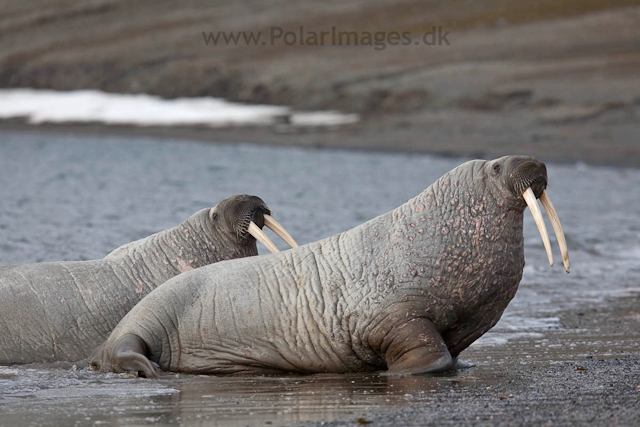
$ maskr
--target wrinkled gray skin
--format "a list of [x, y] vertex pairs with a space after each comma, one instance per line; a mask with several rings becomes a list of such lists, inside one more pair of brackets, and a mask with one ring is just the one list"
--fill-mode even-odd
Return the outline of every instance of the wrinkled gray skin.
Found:
[[256, 240], [246, 232], [251, 219], [261, 228], [264, 223], [263, 214], [269, 214], [269, 209], [259, 197], [243, 195], [225, 199], [214, 208], [201, 210], [176, 227], [125, 245], [100, 260], [69, 262], [56, 262], [3, 266], [0, 270], [0, 364], [64, 361], [75, 361], [88, 357], [91, 351], [106, 339], [121, 319], [146, 295], [160, 285], [180, 273], [224, 260], [257, 255]]
[[431, 373], [451, 368], [458, 354], [496, 324], [517, 289], [524, 268], [523, 215], [526, 204], [520, 194], [530, 185], [538, 198], [547, 184], [546, 167], [532, 157], [510, 156], [491, 161], [470, 161], [452, 170], [418, 196], [394, 210], [346, 232], [301, 247], [265, 257], [224, 262], [178, 276], [151, 293], [124, 318], [107, 341], [92, 356], [93, 367], [105, 371], [137, 371], [140, 376], [156, 377], [158, 367], [166, 371], [217, 374], [265, 374], [285, 371], [302, 373], [374, 371], [388, 369], [389, 374]]

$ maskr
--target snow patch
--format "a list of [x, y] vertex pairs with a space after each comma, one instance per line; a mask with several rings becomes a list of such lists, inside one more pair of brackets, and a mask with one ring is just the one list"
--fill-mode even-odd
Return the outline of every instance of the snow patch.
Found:
[[268, 125], [282, 123], [287, 123], [293, 126], [337, 126], [355, 123], [360, 119], [357, 114], [347, 114], [331, 111], [309, 112], [296, 112], [285, 106], [261, 105], [250, 105], [228, 102], [222, 99], [207, 97], [167, 99], [145, 94], [125, 94], [107, 93], [95, 90], [61, 91], [30, 89], [9, 89], [0, 91], [0, 119], [25, 118], [30, 124], [55, 123], [79, 123], [96, 122], [115, 125], [158, 126], [193, 126], [221, 127], [247, 125]]

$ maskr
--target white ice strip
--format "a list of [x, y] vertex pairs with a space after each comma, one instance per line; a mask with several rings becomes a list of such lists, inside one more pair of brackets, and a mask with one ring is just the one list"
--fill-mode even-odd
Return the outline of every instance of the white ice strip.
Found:
[[355, 123], [359, 121], [359, 114], [347, 114], [331, 111], [321, 111], [319, 112], [294, 112], [291, 116], [291, 124], [302, 127], [309, 126], [337, 126]]
[[157, 126], [195, 125], [199, 126], [218, 127], [248, 125], [267, 125], [287, 122], [294, 126], [338, 126], [357, 122], [360, 117], [356, 114], [345, 114], [331, 111], [309, 112], [296, 112], [285, 106], [259, 105], [250, 105], [228, 102], [222, 99], [206, 97], [167, 99], [145, 94], [125, 94], [107, 93], [95, 90], [63, 91], [32, 89], [8, 89], [0, 91], [0, 119], [25, 118], [30, 124], [95, 122], [116, 125]]
[[558, 317], [534, 318], [512, 315], [505, 315], [502, 320], [491, 332], [520, 331], [529, 331], [533, 330], [537, 331], [541, 331], [560, 328], [562, 326]]
[[559, 317], [533, 318], [515, 315], [505, 315], [498, 324], [498, 325], [478, 340], [470, 345], [474, 347], [485, 347], [508, 344], [508, 341], [519, 339], [536, 339], [543, 338], [546, 331], [553, 329], [558, 329], [562, 327]]
[[481, 347], [490, 347], [508, 344], [509, 340], [526, 339], [540, 339], [544, 337], [544, 334], [536, 332], [521, 332], [499, 333], [489, 332], [470, 345], [470, 347], [478, 348]]

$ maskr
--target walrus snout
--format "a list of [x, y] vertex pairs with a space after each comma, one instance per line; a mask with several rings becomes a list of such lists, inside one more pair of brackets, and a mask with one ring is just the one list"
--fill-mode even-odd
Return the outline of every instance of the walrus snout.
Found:
[[509, 159], [507, 167], [510, 172], [508, 176], [512, 179], [511, 185], [515, 194], [520, 196], [527, 188], [531, 188], [537, 198], [539, 198], [546, 188], [548, 183], [547, 172], [546, 165], [533, 157], [519, 156], [514, 156]]
[[561, 252], [565, 269], [568, 274], [570, 270], [568, 251], [566, 241], [558, 215], [550, 199], [546, 193], [546, 189], [548, 184], [547, 171], [545, 164], [532, 157], [518, 156], [514, 156], [508, 159], [509, 176], [514, 194], [522, 196], [532, 213], [535, 222], [541, 236], [550, 265], [553, 266], [553, 260], [549, 238], [548, 234], [541, 211], [536, 199], [540, 199], [551, 222], [554, 229]]
[[273, 243], [262, 230], [265, 225], [292, 247], [297, 247], [298, 245], [288, 232], [271, 215], [271, 211], [264, 201], [260, 197], [249, 195], [237, 195], [229, 198], [220, 203], [215, 209], [215, 215], [222, 215], [223, 219], [233, 231], [239, 239], [244, 240], [251, 236], [264, 245], [270, 252], [275, 253], [279, 251]]

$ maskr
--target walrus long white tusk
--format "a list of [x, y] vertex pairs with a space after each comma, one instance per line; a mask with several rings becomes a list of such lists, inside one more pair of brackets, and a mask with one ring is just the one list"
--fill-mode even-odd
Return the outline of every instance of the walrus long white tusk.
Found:
[[266, 226], [293, 248], [297, 247], [299, 246], [289, 233], [287, 232], [285, 228], [278, 223], [274, 218], [269, 215], [265, 214], [264, 219], [265, 226]]
[[554, 229], [561, 252], [564, 266], [567, 273], [570, 273], [570, 267], [568, 251], [566, 241], [559, 217], [550, 199], [544, 191], [540, 197], [540, 200], [549, 218]]
[[275, 245], [261, 229], [252, 221], [251, 221], [248, 228], [248, 233], [252, 235], [258, 241], [264, 245], [271, 253], [278, 253], [279, 251]]
[[532, 189], [529, 187], [524, 191], [523, 196], [532, 214], [535, 221], [540, 234], [543, 241], [544, 246], [547, 253], [549, 262], [552, 267], [553, 265], [553, 259], [550, 244], [548, 233], [545, 225], [543, 217], [535, 196]]

